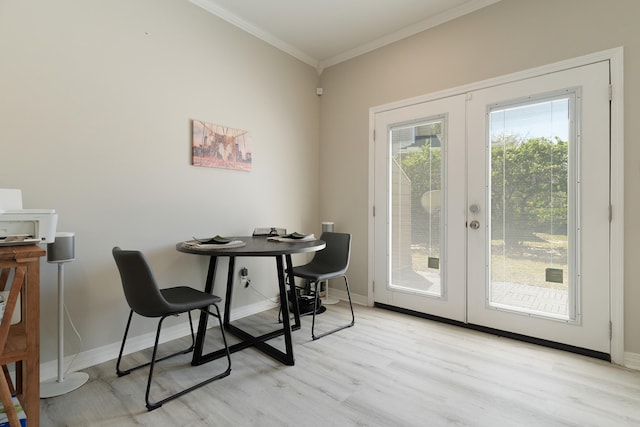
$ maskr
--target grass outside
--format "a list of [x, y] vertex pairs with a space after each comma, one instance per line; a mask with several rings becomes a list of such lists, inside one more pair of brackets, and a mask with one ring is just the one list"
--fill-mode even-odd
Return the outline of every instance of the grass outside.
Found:
[[[534, 233], [532, 240], [520, 242], [516, 245], [505, 246], [504, 241], [500, 240], [493, 240], [491, 244], [492, 252], [491, 267], [492, 281], [497, 282], [508, 282], [535, 286], [554, 289], [566, 290], [568, 286], [568, 267], [567, 258], [568, 240], [566, 235], [556, 235], [541, 233]], [[427, 265], [429, 253], [426, 245], [414, 244], [412, 248], [412, 254], [413, 270], [418, 271], [428, 271]], [[561, 269], [563, 273], [563, 283], [547, 282], [545, 273], [547, 268]], [[432, 251], [431, 256], [438, 256]]]

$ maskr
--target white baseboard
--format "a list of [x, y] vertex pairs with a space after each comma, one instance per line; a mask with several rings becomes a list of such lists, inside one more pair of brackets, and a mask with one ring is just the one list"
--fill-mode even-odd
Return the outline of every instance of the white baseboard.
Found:
[[[348, 296], [346, 290], [343, 290], [331, 288], [329, 290], [329, 294], [331, 298], [336, 298], [343, 301], [348, 301]], [[359, 295], [352, 292], [351, 294], [352, 302], [353, 304], [364, 305], [364, 306], [368, 305], [368, 300], [366, 296]]]
[[[114, 373], [115, 371], [115, 360], [120, 349], [121, 341], [79, 353], [77, 357], [71, 356], [65, 357], [65, 369], [73, 362], [70, 372], [77, 371], [112, 360], [114, 360]], [[234, 309], [231, 314], [231, 320], [235, 320], [277, 307], [275, 303], [269, 300], [259, 302]], [[125, 349], [125, 354], [136, 352], [152, 346], [155, 338], [155, 331], [135, 337], [130, 338]], [[185, 323], [163, 329], [161, 336], [161, 343], [184, 337], [190, 334], [189, 326]], [[42, 381], [58, 377], [57, 360], [40, 363], [40, 377]], [[640, 370], [640, 353], [624, 352], [624, 366], [630, 369]], [[344, 301], [348, 300], [346, 291], [330, 289], [330, 296]], [[361, 295], [352, 294], [352, 303], [362, 305], [367, 305], [367, 298]], [[213, 322], [209, 322], [210, 327], [214, 326]]]
[[[640, 353], [625, 352], [624, 357], [623, 366], [627, 368], [640, 371]], [[331, 288], [329, 293], [332, 298], [336, 298], [345, 301], [349, 300], [348, 299], [346, 291]], [[361, 295], [356, 295], [352, 293], [352, 303], [362, 305], [367, 305], [367, 298]]]
[[[72, 362], [69, 371], [72, 372], [77, 371], [112, 360], [114, 360], [114, 364], [113, 369], [115, 374], [115, 361], [120, 350], [121, 342], [120, 341], [94, 349], [84, 351], [75, 356], [69, 356], [65, 357], [64, 366], [66, 370]], [[231, 316], [231, 320], [235, 320], [249, 316], [278, 306], [268, 299], [257, 303], [248, 305], [232, 310]], [[128, 339], [125, 349], [125, 354], [133, 353], [153, 346], [155, 338], [155, 331]], [[160, 343], [166, 342], [186, 336], [190, 334], [190, 329], [188, 323], [184, 322], [179, 325], [163, 328], [160, 339]], [[58, 374], [58, 360], [53, 360], [40, 364], [40, 375], [41, 381], [57, 378]], [[215, 327], [214, 322], [209, 322], [209, 327]], [[193, 321], [197, 323], [197, 316]]]
[[640, 354], [636, 353], [625, 352], [624, 355], [624, 366], [630, 369], [639, 370], [640, 370]]

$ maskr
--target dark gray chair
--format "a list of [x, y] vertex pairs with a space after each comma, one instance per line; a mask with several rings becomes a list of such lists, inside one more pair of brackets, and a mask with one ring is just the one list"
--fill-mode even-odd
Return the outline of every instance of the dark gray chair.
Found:
[[[327, 232], [323, 232], [320, 239], [326, 242], [326, 247], [322, 250], [315, 253], [311, 261], [307, 264], [300, 266], [293, 267], [291, 270], [292, 275], [307, 280], [311, 291], [314, 296], [314, 307], [312, 321], [312, 338], [315, 340], [327, 335], [352, 326], [354, 325], [355, 319], [348, 281], [346, 274], [349, 265], [351, 245], [351, 235], [346, 233]], [[351, 314], [351, 322], [345, 325], [317, 335], [315, 333], [315, 323], [316, 313], [319, 307], [320, 291], [320, 283], [332, 279], [340, 278], [344, 278]]]
[[[118, 247], [114, 247], [112, 253], [119, 271], [126, 300], [131, 308], [116, 366], [117, 376], [123, 376], [143, 367], [150, 366], [145, 396], [146, 406], [149, 411], [159, 407], [166, 402], [181, 396], [211, 382], [229, 375], [231, 370], [231, 360], [218, 305], [222, 298], [185, 286], [181, 286], [164, 289], [159, 289], [153, 274], [142, 252], [131, 250], [122, 250]], [[155, 402], [150, 401], [150, 391], [155, 363], [169, 358], [194, 351], [195, 339], [191, 313], [192, 310], [199, 310], [217, 318], [219, 322], [227, 357], [227, 367], [225, 371], [202, 381], [193, 386]], [[159, 319], [151, 361], [126, 370], [121, 370], [120, 366], [127, 336], [134, 312], [141, 316]], [[157, 352], [162, 323], [169, 316], [177, 315], [183, 313], [188, 313], [192, 340], [190, 347], [157, 359]], [[209, 310], [210, 305], [215, 308], [215, 313]]]

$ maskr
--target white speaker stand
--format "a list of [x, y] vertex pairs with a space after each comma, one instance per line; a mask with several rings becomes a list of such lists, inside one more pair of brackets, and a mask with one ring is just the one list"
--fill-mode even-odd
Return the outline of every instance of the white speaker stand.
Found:
[[65, 394], [78, 388], [87, 382], [89, 378], [89, 374], [82, 372], [75, 372], [69, 373], [65, 378], [64, 373], [64, 262], [57, 262], [58, 266], [58, 374], [57, 378], [41, 382], [40, 385], [40, 398], [46, 398], [53, 397]]

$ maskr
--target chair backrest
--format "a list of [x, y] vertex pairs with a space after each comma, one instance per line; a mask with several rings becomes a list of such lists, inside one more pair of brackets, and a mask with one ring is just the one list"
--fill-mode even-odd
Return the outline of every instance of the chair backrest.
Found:
[[328, 232], [323, 232], [320, 239], [326, 242], [326, 246], [323, 250], [316, 252], [310, 264], [318, 266], [323, 272], [332, 272], [338, 275], [345, 274], [349, 266], [351, 246], [351, 234], [346, 233]]
[[118, 247], [114, 247], [112, 253], [119, 271], [124, 292], [127, 302], [132, 310], [138, 314], [147, 317], [160, 317], [166, 315], [169, 310], [169, 305], [162, 295], [158, 287], [154, 276], [144, 256], [140, 251], [130, 250], [123, 250]]

